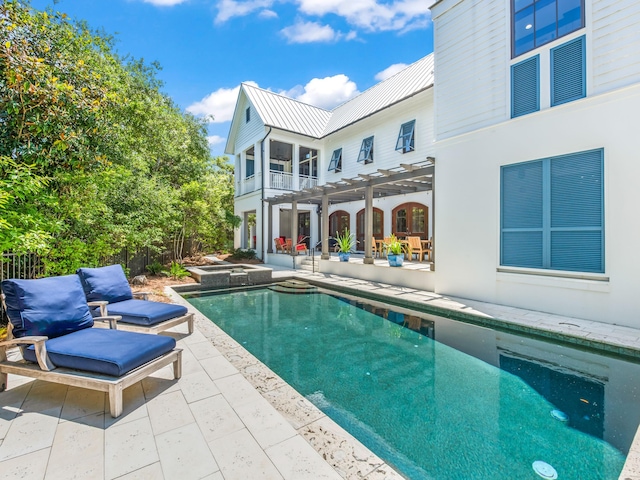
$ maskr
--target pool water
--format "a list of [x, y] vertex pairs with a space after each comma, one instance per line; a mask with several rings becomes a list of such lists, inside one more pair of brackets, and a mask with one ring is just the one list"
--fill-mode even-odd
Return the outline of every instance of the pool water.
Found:
[[187, 298], [198, 309], [309, 400], [408, 479], [539, 479], [531, 465], [540, 460], [554, 467], [559, 479], [617, 479], [638, 423], [638, 365], [621, 359], [601, 356], [568, 347], [379, 304], [367, 304], [355, 299], [323, 293], [283, 294], [267, 288]]

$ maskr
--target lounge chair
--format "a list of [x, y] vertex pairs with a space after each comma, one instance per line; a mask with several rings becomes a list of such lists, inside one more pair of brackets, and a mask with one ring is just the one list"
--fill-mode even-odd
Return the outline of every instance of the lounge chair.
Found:
[[[193, 323], [194, 317], [184, 306], [147, 300], [148, 293], [133, 294], [121, 265], [117, 264], [98, 268], [79, 268], [77, 273], [82, 283], [88, 304], [92, 309], [92, 314], [99, 316], [116, 315], [121, 317], [120, 324], [120, 329], [150, 333], [156, 333], [166, 330], [187, 321], [189, 334], [193, 332]], [[134, 296], [140, 296], [144, 299], [134, 299]]]
[[[3, 300], [10, 323], [13, 338], [0, 342], [0, 392], [7, 388], [8, 374], [27, 376], [45, 381], [107, 392], [109, 397], [110, 412], [113, 418], [120, 416], [123, 409], [122, 393], [124, 389], [173, 362], [174, 377], [178, 379], [181, 375], [181, 350], [175, 348], [177, 342], [171, 337], [116, 330], [118, 317], [93, 318], [87, 305], [81, 282], [77, 275], [70, 275], [32, 280], [6, 280], [2, 282]], [[20, 346], [22, 359], [7, 359], [6, 348], [15, 345]], [[95, 321], [108, 321], [112, 329], [91, 328]]]
[[409, 256], [411, 261], [413, 259], [413, 255], [418, 255], [419, 262], [422, 262], [425, 254], [429, 255], [431, 251], [424, 247], [420, 237], [418, 236], [408, 236], [406, 239], [409, 249]]

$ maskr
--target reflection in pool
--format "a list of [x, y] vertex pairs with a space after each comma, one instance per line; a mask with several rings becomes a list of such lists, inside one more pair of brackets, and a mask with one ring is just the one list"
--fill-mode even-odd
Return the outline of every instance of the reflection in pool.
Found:
[[414, 479], [535, 479], [534, 462], [544, 462], [554, 468], [560, 479], [617, 479], [638, 423], [637, 392], [633, 380], [639, 373], [637, 364], [572, 348], [388, 306], [324, 293], [287, 294], [265, 288], [189, 298], [191, 303], [323, 411], [406, 477]]

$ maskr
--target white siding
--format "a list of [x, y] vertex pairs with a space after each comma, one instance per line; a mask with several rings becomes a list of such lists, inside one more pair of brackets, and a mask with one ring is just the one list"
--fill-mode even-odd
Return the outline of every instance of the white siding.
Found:
[[[427, 156], [433, 154], [433, 90], [428, 90], [410, 99], [390, 108], [326, 137], [325, 142], [325, 154], [321, 163], [321, 169], [324, 173], [324, 182], [333, 182], [338, 181], [342, 178], [356, 178], [358, 174], [375, 172], [379, 169], [389, 169], [398, 166], [402, 163], [412, 164], [425, 160]], [[415, 151], [404, 154], [396, 151], [395, 148], [401, 124], [412, 120], [416, 120], [414, 135]], [[374, 161], [366, 165], [357, 162], [363, 138], [374, 135]], [[328, 165], [333, 149], [342, 148], [342, 173], [327, 172]]]
[[633, 0], [594, 0], [592, 4], [593, 86], [593, 93], [600, 93], [617, 88], [640, 82], [640, 2]]
[[[240, 112], [239, 119], [241, 123], [238, 127], [237, 134], [235, 138], [234, 150], [237, 154], [250, 147], [260, 138], [264, 136], [265, 127], [254, 107], [247, 101], [246, 97], [242, 96], [239, 112]], [[245, 112], [247, 107], [251, 107], [251, 114], [250, 121], [246, 122]], [[256, 152], [256, 159], [258, 161], [260, 152]]]
[[[508, 16], [507, 1], [465, 0], [451, 7], [452, 2], [444, 2], [434, 10], [434, 36], [436, 91], [436, 112], [437, 138], [441, 139], [473, 130], [505, 120], [508, 112], [505, 93], [508, 89], [506, 72], [508, 68], [509, 47]], [[446, 9], [446, 15], [439, 17]]]

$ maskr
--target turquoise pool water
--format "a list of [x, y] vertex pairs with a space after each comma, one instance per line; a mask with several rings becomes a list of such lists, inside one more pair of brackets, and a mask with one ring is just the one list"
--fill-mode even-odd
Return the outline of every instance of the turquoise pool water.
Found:
[[401, 473], [411, 479], [539, 479], [531, 464], [544, 460], [557, 471], [559, 479], [617, 479], [638, 422], [638, 394], [633, 380], [639, 372], [636, 364], [489, 329], [381, 305], [363, 305], [357, 300], [320, 293], [291, 295], [263, 288], [224, 294], [187, 297], [188, 301], [354, 436]]

